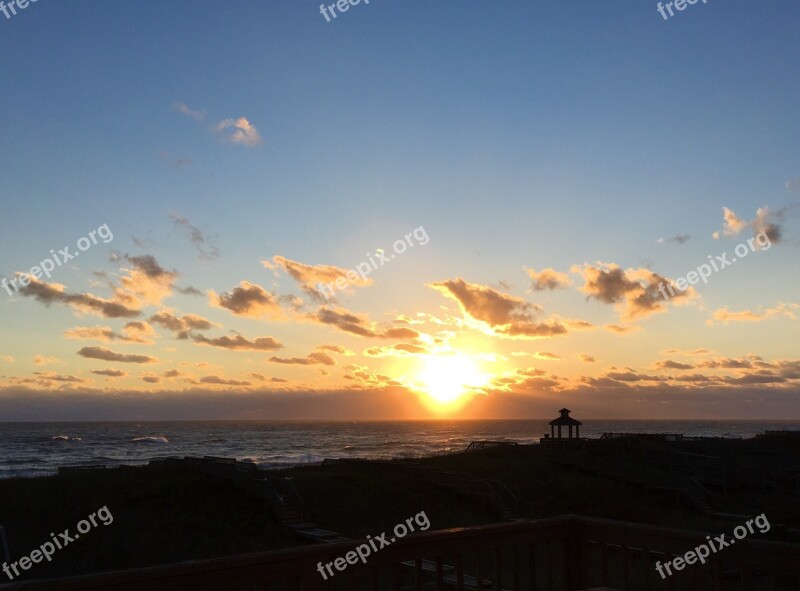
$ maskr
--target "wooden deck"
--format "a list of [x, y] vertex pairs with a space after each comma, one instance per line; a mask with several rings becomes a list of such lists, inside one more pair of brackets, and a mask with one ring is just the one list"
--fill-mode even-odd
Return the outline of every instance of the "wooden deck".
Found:
[[324, 582], [316, 567], [344, 555], [364, 541], [352, 541], [170, 565], [58, 580], [0, 585], [0, 589], [23, 591], [222, 591], [394, 591], [451, 590], [576, 591], [606, 586], [618, 591], [642, 591], [668, 589], [698, 591], [797, 591], [800, 587], [800, 545], [761, 541], [752, 536], [716, 553], [706, 565], [693, 565], [662, 582], [654, 567], [656, 560], [666, 560], [681, 555], [706, 541], [706, 534], [569, 515], [555, 518], [412, 534], [369, 556], [366, 565], [351, 565]]

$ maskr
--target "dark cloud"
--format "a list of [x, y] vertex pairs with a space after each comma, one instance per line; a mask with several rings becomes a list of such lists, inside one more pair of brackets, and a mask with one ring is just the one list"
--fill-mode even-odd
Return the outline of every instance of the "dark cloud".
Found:
[[218, 295], [211, 290], [210, 295], [212, 305], [226, 309], [236, 315], [256, 318], [267, 317], [275, 319], [284, 315], [277, 297], [260, 286], [243, 280], [239, 286], [226, 293]]
[[210, 339], [202, 335], [193, 334], [191, 337], [196, 343], [225, 349], [236, 350], [270, 351], [282, 348], [285, 346], [273, 337], [260, 337], [253, 340], [249, 340], [241, 335], [237, 335], [234, 337], [227, 336]]
[[683, 299], [691, 299], [696, 296], [695, 290], [690, 287], [685, 292], [673, 287], [674, 297], [664, 298], [659, 287], [669, 294], [668, 287], [675, 285], [670, 280], [645, 268], [623, 270], [615, 264], [598, 263], [596, 267], [585, 263], [584, 267], [574, 266], [573, 271], [581, 275], [585, 282], [581, 290], [589, 297], [604, 303], [617, 305], [621, 318], [628, 321], [660, 312], [665, 312], [668, 304]]
[[198, 253], [198, 257], [202, 260], [209, 260], [218, 257], [220, 253], [216, 245], [211, 237], [192, 224], [185, 218], [173, 212], [170, 217], [176, 227], [181, 229], [188, 233], [189, 238], [192, 244]]
[[107, 318], [134, 318], [143, 315], [140, 310], [134, 309], [116, 301], [103, 299], [87, 293], [81, 294], [72, 294], [65, 292], [63, 286], [56, 284], [47, 284], [32, 278], [30, 284], [20, 289], [19, 294], [25, 297], [31, 297], [48, 306], [53, 303], [67, 305], [85, 313], [92, 313]]
[[182, 338], [188, 338], [188, 331], [195, 330], [207, 330], [217, 326], [202, 316], [191, 314], [184, 315], [179, 317], [167, 311], [162, 311], [150, 317], [149, 322], [176, 333]]
[[273, 363], [292, 365], [326, 365], [331, 366], [336, 364], [335, 360], [325, 353], [321, 352], [314, 352], [303, 358], [294, 357], [292, 358], [286, 358], [272, 357], [268, 360]]
[[680, 245], [684, 244], [690, 240], [690, 234], [683, 234], [681, 235], [676, 235], [670, 238], [661, 238], [656, 241], [660, 244], [667, 243], [674, 243]]
[[307, 318], [312, 319], [323, 324], [334, 326], [345, 332], [368, 338], [416, 338], [420, 335], [417, 331], [407, 328], [395, 328], [377, 329], [367, 325], [368, 322], [366, 318], [360, 317], [343, 309], [335, 310], [325, 307], [323, 307], [314, 314], [307, 315]]
[[210, 376], [205, 376], [199, 380], [200, 383], [233, 386], [249, 386], [251, 383], [247, 381], [243, 381], [231, 379], [227, 379], [219, 376], [212, 375]]
[[48, 382], [75, 383], [83, 383], [87, 381], [85, 378], [81, 378], [77, 376], [56, 374], [52, 372], [34, 372], [33, 375], [35, 375], [37, 380], [40, 380]]
[[125, 377], [129, 374], [123, 370], [109, 369], [105, 369], [103, 370], [94, 370], [90, 372], [97, 375], [111, 377]]
[[678, 362], [671, 360], [664, 360], [656, 362], [655, 367], [659, 369], [667, 369], [686, 370], [693, 369], [693, 365]]
[[96, 359], [108, 361], [145, 364], [146, 363], [156, 363], [158, 360], [152, 357], [143, 355], [132, 355], [120, 354], [103, 347], [84, 347], [78, 351], [78, 354], [86, 358]]

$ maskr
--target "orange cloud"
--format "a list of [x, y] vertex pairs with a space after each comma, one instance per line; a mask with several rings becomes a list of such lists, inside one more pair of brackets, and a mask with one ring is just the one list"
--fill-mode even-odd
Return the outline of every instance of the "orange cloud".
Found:
[[534, 317], [541, 311], [541, 307], [530, 303], [520, 298], [499, 292], [487, 286], [468, 283], [460, 277], [456, 279], [433, 283], [428, 285], [446, 296], [457, 301], [462, 312], [471, 318], [489, 326], [497, 336], [514, 336], [534, 338], [550, 337], [566, 334], [568, 329], [559, 320], [539, 321]]
[[551, 290], [560, 289], [569, 286], [572, 282], [566, 274], [558, 272], [550, 267], [538, 272], [531, 268], [525, 269], [532, 282], [532, 289], [536, 291]]

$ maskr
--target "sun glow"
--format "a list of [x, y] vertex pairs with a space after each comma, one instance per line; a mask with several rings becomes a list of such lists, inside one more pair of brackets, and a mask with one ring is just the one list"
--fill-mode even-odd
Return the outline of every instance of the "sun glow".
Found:
[[491, 379], [490, 375], [482, 373], [474, 360], [468, 356], [460, 353], [443, 355], [429, 355], [423, 358], [423, 366], [416, 375], [417, 389], [423, 393], [432, 407], [436, 410], [442, 411], [455, 410], [466, 402], [466, 395], [474, 389], [484, 386]]

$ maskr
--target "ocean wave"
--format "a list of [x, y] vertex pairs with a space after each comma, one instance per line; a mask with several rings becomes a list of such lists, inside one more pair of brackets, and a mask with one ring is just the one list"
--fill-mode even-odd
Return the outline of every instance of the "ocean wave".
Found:
[[137, 443], [162, 443], [164, 444], [169, 443], [169, 439], [165, 436], [139, 436], [134, 438], [130, 441]]
[[51, 441], [78, 441], [76, 442], [82, 441], [82, 437], [72, 437], [65, 435], [59, 435], [51, 437]]

